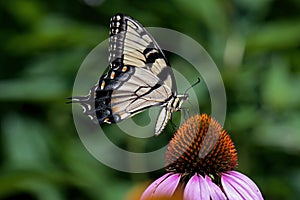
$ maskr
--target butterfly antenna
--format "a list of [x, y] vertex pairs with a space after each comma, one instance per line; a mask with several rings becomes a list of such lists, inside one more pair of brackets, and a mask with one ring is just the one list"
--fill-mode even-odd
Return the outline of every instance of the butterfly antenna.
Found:
[[198, 76], [197, 82], [196, 82], [185, 90], [184, 94], [187, 94], [188, 90], [189, 90], [195, 86], [202, 81], [200, 79]]
[[[186, 89], [184, 94], [187, 95], [187, 92], [192, 88], [201, 82], [201, 79], [198, 77], [196, 82]], [[184, 115], [185, 119], [188, 119], [190, 115], [189, 116], [189, 111], [187, 108], [184, 112]], [[190, 100], [191, 99], [187, 99], [188, 103], [192, 106], [192, 104]]]

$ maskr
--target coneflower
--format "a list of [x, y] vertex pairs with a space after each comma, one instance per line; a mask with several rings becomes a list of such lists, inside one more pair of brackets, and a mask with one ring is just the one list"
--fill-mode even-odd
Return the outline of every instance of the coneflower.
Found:
[[152, 183], [143, 193], [141, 200], [160, 199], [164, 197], [171, 200], [173, 196], [177, 198], [179, 195], [184, 200], [250, 200], [259, 200], [263, 199], [261, 192], [256, 185], [251, 179], [239, 172], [235, 171], [238, 164], [236, 149], [230, 137], [217, 121], [205, 114], [200, 115], [196, 115], [190, 118], [179, 128], [170, 142], [165, 155], [167, 173]]

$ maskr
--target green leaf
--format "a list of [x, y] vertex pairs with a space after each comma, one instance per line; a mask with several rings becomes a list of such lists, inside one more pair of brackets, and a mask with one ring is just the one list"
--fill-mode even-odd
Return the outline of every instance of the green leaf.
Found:
[[48, 130], [41, 124], [36, 121], [28, 119], [23, 118], [16, 114], [8, 114], [3, 122], [3, 133], [2, 138], [3, 146], [5, 150], [5, 156], [7, 161], [6, 166], [10, 168], [29, 169], [46, 169], [52, 166], [50, 160], [49, 143]]
[[300, 20], [284, 21], [273, 22], [261, 25], [257, 30], [253, 32], [253, 34], [248, 37], [247, 45], [247, 49], [250, 52], [263, 51], [267, 51], [281, 49], [286, 49], [299, 46], [300, 42]]
[[36, 77], [30, 79], [26, 78], [11, 80], [6, 80], [0, 81], [0, 101], [6, 100], [19, 101], [48, 101], [55, 100], [59, 98], [64, 98], [67, 91], [66, 85], [65, 81], [56, 77]]

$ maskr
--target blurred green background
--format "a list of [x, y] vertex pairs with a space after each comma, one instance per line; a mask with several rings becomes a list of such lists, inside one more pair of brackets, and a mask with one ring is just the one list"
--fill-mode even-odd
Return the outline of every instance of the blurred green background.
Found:
[[[109, 18], [117, 12], [129, 14], [146, 26], [162, 27], [174, 29], [188, 35], [204, 46], [217, 65], [222, 75], [226, 89], [228, 103], [225, 127], [231, 135], [237, 147], [239, 155], [239, 170], [250, 177], [257, 183], [266, 199], [277, 200], [300, 199], [300, 33], [300, 0], [247, 0], [219, 1], [215, 0], [199, 1], [195, 0], [151, 1], [144, 2], [137, 0], [81, 0], [65, 1], [12, 0], [0, 2], [0, 18], [1, 24], [0, 39], [1, 43], [0, 66], [0, 102], [1, 145], [0, 152], [0, 199], [41, 199], [50, 200], [81, 199], [100, 200], [123, 199], [136, 186], [150, 179], [158, 178], [164, 171], [160, 171], [144, 174], [130, 174], [116, 171], [100, 163], [89, 154], [82, 144], [78, 136], [72, 119], [71, 106], [65, 104], [65, 98], [71, 96], [73, 83], [78, 69], [87, 54], [98, 44], [108, 38]], [[199, 96], [202, 109], [209, 111], [209, 95]], [[130, 141], [126, 141], [117, 133], [112, 136], [117, 143], [130, 145]], [[170, 58], [171, 64], [176, 65], [176, 59]]]

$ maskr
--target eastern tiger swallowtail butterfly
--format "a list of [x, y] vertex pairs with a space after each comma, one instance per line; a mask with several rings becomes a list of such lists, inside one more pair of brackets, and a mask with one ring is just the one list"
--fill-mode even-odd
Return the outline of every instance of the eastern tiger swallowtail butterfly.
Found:
[[159, 135], [164, 129], [173, 112], [180, 110], [183, 102], [188, 98], [187, 94], [177, 95], [175, 78], [172, 70], [163, 52], [154, 39], [140, 23], [131, 17], [121, 14], [116, 14], [110, 20], [109, 68], [108, 72], [100, 77], [98, 84], [91, 88], [88, 96], [78, 97], [72, 97], [71, 102], [79, 102], [83, 108], [83, 112], [89, 116], [94, 121], [98, 123], [116, 123], [133, 116], [152, 106], [162, 106], [155, 126], [155, 135]]

